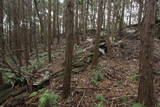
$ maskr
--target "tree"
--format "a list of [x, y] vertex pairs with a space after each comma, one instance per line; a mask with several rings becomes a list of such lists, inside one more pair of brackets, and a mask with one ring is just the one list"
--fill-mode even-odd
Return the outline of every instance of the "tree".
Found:
[[97, 33], [95, 41], [94, 54], [93, 58], [92, 62], [93, 60], [92, 65], [95, 66], [96, 66], [98, 62], [98, 58], [99, 50], [98, 52], [99, 48], [100, 37], [101, 35], [100, 34], [101, 32], [103, 20], [103, 16], [102, 18], [103, 14], [103, 0], [100, 0], [99, 3], [98, 15], [97, 28]]
[[108, 51], [111, 56], [112, 49], [111, 51], [111, 43], [110, 39], [111, 35], [111, 25], [110, 27], [111, 23], [111, 11], [112, 7], [111, 4], [111, 0], [108, 0], [107, 7], [108, 10], [107, 15], [107, 31], [108, 35], [107, 39], [108, 45]]
[[79, 12], [79, 0], [75, 0], [75, 11], [76, 9], [75, 14], [75, 30], [74, 28], [75, 31], [74, 32], [76, 37], [75, 38], [77, 44], [79, 44], [80, 41], [79, 40], [78, 30], [79, 30], [78, 22], [79, 20], [78, 19], [79, 15], [78, 10]]
[[[1, 55], [4, 55], [3, 50], [4, 52], [4, 46], [3, 33], [3, 0], [0, 0], [0, 43], [1, 47], [0, 45], [1, 50], [0, 51], [1, 51], [0, 56], [1, 58], [5, 57]], [[1, 71], [0, 74], [0, 85], [3, 84], [3, 77]], [[3, 60], [2, 61], [3, 63]], [[1, 63], [1, 62], [0, 61], [0, 63]]]
[[138, 0], [139, 6], [138, 19], [138, 23], [141, 23], [142, 18], [143, 6], [143, 0]]
[[22, 59], [21, 46], [21, 42], [20, 38], [21, 40], [20, 34], [20, 30], [19, 32], [20, 26], [20, 21], [21, 23], [20, 18], [20, 0], [16, 0], [18, 1], [13, 1], [13, 6], [14, 14], [13, 18], [14, 28], [14, 37], [15, 41], [14, 39], [15, 43], [15, 47], [14, 48], [16, 49], [15, 53], [17, 58], [19, 62], [20, 67], [22, 64]]
[[50, 63], [52, 62], [51, 51], [51, 0], [48, 0], [48, 11], [49, 9], [48, 16], [48, 59]]
[[66, 20], [65, 25], [66, 41], [65, 57], [65, 65], [64, 80], [63, 88], [64, 98], [67, 98], [69, 96], [70, 92], [70, 85], [71, 77], [72, 65], [73, 49], [74, 45], [73, 38], [74, 30], [73, 32], [74, 26], [74, 21], [73, 23], [74, 15], [74, 1], [72, 0], [66, 0], [66, 10], [65, 15], [66, 13], [65, 17], [66, 16], [65, 22]]
[[152, 65], [153, 65], [152, 61], [153, 55], [153, 38], [155, 34], [155, 8], [156, 0], [146, 0], [145, 5], [144, 20], [142, 24], [141, 37], [141, 43], [140, 60], [140, 78], [138, 94], [138, 99], [139, 103], [140, 103], [146, 106], [147, 107], [154, 107], [154, 103], [153, 88], [154, 90], [153, 81], [153, 74], [152, 76], [153, 70]]

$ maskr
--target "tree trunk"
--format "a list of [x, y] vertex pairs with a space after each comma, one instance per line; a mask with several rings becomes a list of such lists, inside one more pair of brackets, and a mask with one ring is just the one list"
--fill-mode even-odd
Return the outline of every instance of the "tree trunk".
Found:
[[107, 37], [108, 47], [108, 52], [110, 56], [112, 52], [112, 51], [110, 38], [111, 36], [111, 25], [110, 27], [111, 23], [111, 7], [112, 9], [111, 4], [111, 0], [108, 0], [107, 6], [108, 10], [107, 17], [107, 33], [108, 33]]
[[22, 61], [21, 57], [22, 59], [21, 52], [21, 41], [19, 35], [20, 37], [19, 33], [20, 31], [19, 30], [20, 26], [19, 28], [20, 22], [20, 11], [19, 4], [20, 6], [20, 1], [19, 0], [17, 1], [13, 1], [14, 5], [13, 3], [14, 12], [14, 16], [13, 20], [14, 24], [14, 32], [15, 46], [16, 51], [14, 52], [16, 52], [16, 56], [19, 62], [20, 67], [22, 65]]
[[56, 0], [56, 22], [57, 34], [56, 33], [57, 40], [57, 44], [59, 44], [60, 40], [60, 26], [59, 13], [59, 7], [60, 9], [59, 4], [59, 0]]
[[78, 20], [79, 22], [78, 18], [79, 16], [78, 11], [79, 5], [78, 0], [76, 0], [75, 3], [76, 4], [75, 8], [76, 12], [75, 13], [75, 30], [74, 28], [75, 32], [75, 36], [76, 35], [75, 39], [77, 44], [81, 43], [80, 42], [79, 40], [78, 29]]
[[53, 7], [53, 22], [52, 26], [53, 30], [52, 37], [52, 43], [53, 43], [55, 38], [57, 34], [56, 29], [56, 5], [54, 0], [54, 3], [52, 7]]
[[94, 66], [96, 66], [98, 62], [98, 56], [99, 52], [98, 49], [99, 51], [99, 46], [100, 38], [101, 34], [100, 36], [102, 26], [103, 16], [102, 18], [103, 14], [103, 11], [102, 13], [103, 9], [103, 0], [100, 0], [99, 2], [98, 15], [97, 28], [97, 33], [95, 41], [95, 45], [94, 49], [95, 47], [94, 52], [93, 60], [91, 61], [93, 61], [92, 64]]
[[123, 35], [122, 34], [123, 29], [124, 25], [123, 27], [124, 19], [125, 7], [125, 0], [123, 0], [122, 2], [123, 6], [122, 4], [122, 10], [120, 18], [119, 29], [119, 36]]
[[44, 41], [44, 36], [43, 38], [44, 34], [43, 35], [44, 31], [44, 28], [42, 18], [39, 12], [38, 5], [36, 0], [34, 0], [35, 9], [38, 17], [39, 19], [40, 24], [40, 28], [41, 42], [43, 45]]
[[139, 6], [138, 19], [138, 23], [140, 24], [142, 20], [142, 16], [143, 8], [143, 0], [139, 0], [138, 4], [139, 2]]
[[[3, 50], [0, 50], [1, 54], [0, 52], [0, 57], [3, 58], [2, 54], [3, 56], [3, 53], [4, 49], [3, 51], [4, 47], [3, 44], [4, 46], [3, 41], [4, 41], [3, 38], [3, 0], [0, 0], [0, 46], [1, 44], [0, 48]], [[3, 83], [3, 77], [1, 72], [0, 75], [0, 87]], [[2, 60], [0, 63], [3, 63], [3, 59]]]
[[73, 23], [74, 15], [74, 1], [72, 0], [66, 0], [66, 10], [65, 14], [66, 18], [65, 28], [66, 32], [65, 30], [66, 36], [66, 43], [65, 58], [65, 70], [64, 77], [63, 92], [64, 98], [67, 98], [70, 94], [70, 84], [71, 78], [72, 64], [73, 50], [74, 46], [73, 37], [74, 30], [73, 32], [74, 28], [74, 21]]
[[132, 7], [133, 3], [132, 5], [132, 0], [130, 2], [130, 9], [129, 22], [129, 26], [131, 26], [132, 22], [132, 9], [133, 5]]
[[140, 103], [146, 106], [147, 107], [155, 107], [154, 104], [154, 98], [153, 93], [154, 89], [153, 82], [153, 74], [152, 76], [153, 70], [153, 61], [152, 63], [153, 55], [153, 40], [155, 33], [155, 8], [156, 0], [146, 0], [145, 5], [145, 7], [144, 20], [142, 24], [141, 37], [141, 43], [140, 60], [140, 78], [138, 94], [138, 99], [139, 103]]
[[50, 64], [52, 62], [51, 51], [51, 0], [48, 0], [48, 11], [49, 9], [48, 14], [48, 60]]

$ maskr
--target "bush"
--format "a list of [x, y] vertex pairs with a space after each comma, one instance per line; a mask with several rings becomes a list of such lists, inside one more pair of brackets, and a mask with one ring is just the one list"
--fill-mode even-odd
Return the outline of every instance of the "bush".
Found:
[[95, 73], [94, 74], [92, 78], [91, 79], [91, 83], [94, 84], [95, 84], [99, 81], [103, 80], [104, 78], [104, 74], [100, 71], [94, 69], [91, 71]]
[[95, 96], [98, 101], [100, 101], [105, 102], [106, 101], [105, 96], [101, 94], [98, 94]]
[[137, 103], [136, 103], [131, 106], [132, 107], [146, 107], [144, 105]]
[[44, 106], [48, 105], [52, 107], [55, 106], [53, 107], [57, 106], [59, 97], [59, 95], [55, 93], [51, 92], [46, 92], [40, 97], [38, 107], [46, 107]]

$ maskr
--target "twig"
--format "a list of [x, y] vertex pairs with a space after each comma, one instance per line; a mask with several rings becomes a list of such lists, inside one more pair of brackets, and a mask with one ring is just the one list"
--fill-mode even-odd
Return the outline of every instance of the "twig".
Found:
[[86, 91], [86, 89], [83, 93], [83, 95], [80, 100], [77, 106], [78, 107], [79, 107], [85, 95]]

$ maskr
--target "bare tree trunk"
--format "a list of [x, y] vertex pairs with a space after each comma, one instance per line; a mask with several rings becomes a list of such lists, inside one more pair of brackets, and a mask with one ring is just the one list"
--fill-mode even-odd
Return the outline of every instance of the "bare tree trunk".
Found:
[[36, 12], [34, 11], [33, 15], [34, 13], [33, 17], [34, 15], [34, 21], [33, 25], [34, 31], [33, 36], [34, 34], [34, 43], [35, 41], [34, 45], [35, 43], [34, 47], [35, 45], [36, 57], [37, 61], [39, 61], [39, 56], [38, 43], [38, 38], [36, 34], [37, 34], [36, 21]]
[[123, 27], [124, 23], [123, 25], [124, 21], [124, 17], [125, 7], [125, 0], [122, 1], [123, 6], [122, 4], [122, 9], [120, 18], [119, 29], [119, 36], [123, 35], [122, 34], [123, 29], [124, 25]]
[[142, 16], [143, 8], [143, 0], [139, 0], [138, 4], [139, 2], [139, 6], [138, 19], [138, 23], [140, 24], [142, 20]]
[[22, 17], [22, 28], [21, 35], [23, 35], [23, 43], [24, 47], [25, 61], [27, 67], [29, 64], [29, 36], [30, 36], [27, 30], [27, 28], [28, 20], [26, 20], [27, 18], [25, 17], [28, 17], [27, 10], [25, 4], [25, 0], [21, 0], [22, 4], [21, 3], [22, 7], [21, 11]]
[[130, 3], [130, 10], [129, 23], [129, 27], [132, 23], [132, 6], [133, 8], [132, 4], [133, 6], [132, 2], [134, 1], [131, 0]]
[[140, 103], [146, 106], [147, 107], [155, 107], [154, 104], [154, 97], [153, 93], [154, 89], [153, 82], [153, 61], [153, 39], [155, 35], [155, 10], [156, 0], [146, 0], [145, 5], [145, 7], [144, 20], [142, 24], [141, 37], [141, 41], [140, 62], [140, 78], [138, 94], [138, 99], [139, 103]]
[[75, 16], [75, 34], [76, 38], [75, 39], [77, 44], [81, 43], [80, 42], [79, 40], [78, 29], [78, 20], [79, 14], [78, 13], [79, 3], [78, 2], [80, 1], [76, 0], [75, 3], [76, 4], [75, 7], [76, 8], [75, 11], [76, 9]]
[[38, 5], [36, 0], [34, 0], [34, 3], [37, 15], [39, 19], [40, 24], [40, 28], [41, 40], [42, 45], [44, 42], [44, 36], [43, 38], [44, 34], [43, 36], [44, 30], [44, 28], [41, 15], [39, 13]]
[[88, 22], [88, 17], [89, 9], [88, 11], [89, 7], [89, 0], [86, 0], [86, 3], [84, 3], [85, 5], [85, 9], [84, 13], [85, 11], [84, 16], [84, 38], [85, 40], [87, 36]]
[[111, 34], [111, 25], [110, 27], [111, 23], [111, 7], [112, 9], [111, 4], [111, 0], [108, 0], [107, 6], [108, 10], [107, 17], [107, 33], [108, 33], [107, 37], [108, 47], [108, 52], [110, 56], [112, 52], [111, 42], [110, 40]]
[[48, 58], [50, 64], [52, 62], [51, 51], [51, 0], [48, 0], [48, 11], [49, 9], [48, 16]]
[[60, 40], [60, 25], [59, 21], [60, 23], [59, 16], [59, 7], [60, 9], [59, 4], [59, 0], [57, 0], [56, 3], [56, 21], [57, 33], [56, 38], [57, 36], [57, 44], [59, 44]]
[[104, 13], [103, 18], [104, 16], [103, 21], [103, 29], [106, 29], [106, 13], [105, 15], [106, 11], [106, 6], [107, 0], [104, 0], [104, 4], [103, 7], [104, 11], [103, 9]]
[[20, 22], [20, 14], [19, 16], [20, 12], [19, 14], [20, 8], [19, 9], [20, 1], [19, 0], [17, 1], [13, 1], [14, 5], [13, 3], [14, 9], [14, 22], [13, 20], [14, 24], [14, 32], [15, 42], [16, 56], [19, 62], [20, 67], [22, 64], [22, 60], [21, 57], [22, 59], [21, 52], [21, 41], [19, 35], [20, 37], [19, 33], [20, 31], [19, 30], [20, 26], [19, 28]]
[[67, 98], [70, 94], [70, 83], [71, 79], [72, 63], [73, 52], [74, 44], [73, 38], [74, 30], [73, 32], [74, 28], [74, 21], [73, 23], [74, 17], [74, 1], [72, 0], [66, 0], [66, 21], [65, 25], [66, 23], [65, 27], [66, 33], [65, 31], [66, 35], [66, 43], [65, 58], [65, 68], [64, 79], [63, 90], [64, 98]]
[[[0, 56], [2, 58], [2, 62], [0, 61], [0, 63], [3, 63], [3, 58], [4, 56], [1, 55], [4, 55], [4, 40], [3, 40], [3, 0], [0, 0], [0, 44], [1, 46], [0, 46]], [[2, 76], [2, 73], [0, 72], [0, 87], [3, 84], [3, 76]], [[1, 60], [1, 59], [0, 59]]]
[[32, 16], [33, 13], [32, 10], [33, 12], [32, 3], [33, 0], [28, 0], [28, 6], [29, 4], [28, 8], [28, 12], [29, 24], [30, 27], [29, 32], [29, 48], [30, 52], [32, 52], [33, 44], [34, 40], [33, 42], [33, 30], [32, 25], [33, 27]]
[[52, 7], [53, 7], [53, 22], [52, 27], [53, 29], [52, 40], [53, 38], [52, 43], [53, 43], [55, 38], [56, 38], [57, 33], [56, 30], [56, 5], [54, 0], [54, 3]]
[[99, 1], [99, 5], [98, 8], [99, 6], [98, 11], [98, 15], [97, 28], [97, 33], [95, 41], [95, 43], [94, 54], [93, 58], [92, 62], [93, 60], [92, 65], [95, 66], [96, 66], [98, 62], [98, 56], [99, 52], [98, 49], [99, 51], [99, 46], [100, 38], [101, 34], [100, 36], [103, 21], [103, 16], [102, 18], [103, 14], [103, 0], [101, 0]]

